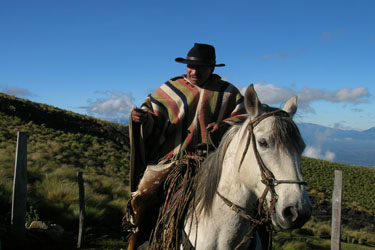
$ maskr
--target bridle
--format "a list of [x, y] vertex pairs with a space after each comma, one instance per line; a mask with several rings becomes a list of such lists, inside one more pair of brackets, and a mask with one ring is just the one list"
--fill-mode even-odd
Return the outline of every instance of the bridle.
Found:
[[[307, 185], [306, 182], [298, 180], [277, 180], [272, 172], [267, 167], [264, 163], [259, 153], [253, 130], [263, 119], [273, 116], [289, 117], [288, 113], [282, 110], [276, 110], [271, 112], [265, 113], [253, 119], [249, 124], [247, 128], [249, 133], [244, 151], [241, 158], [238, 171], [240, 170], [251, 141], [253, 141], [253, 149], [260, 171], [262, 180], [260, 181], [266, 186], [258, 202], [258, 208], [256, 216], [252, 216], [246, 213], [243, 208], [235, 204], [217, 192], [218, 195], [224, 202], [228, 206], [243, 218], [252, 222], [252, 226], [250, 230], [243, 238], [241, 242], [237, 245], [235, 249], [239, 248], [249, 240], [253, 239], [257, 227], [265, 224], [270, 234], [268, 241], [269, 250], [272, 245], [272, 226], [271, 215], [274, 213], [276, 204], [278, 197], [275, 190], [275, 186], [282, 184], [292, 184]], [[265, 203], [268, 192], [270, 192], [271, 197], [268, 208], [266, 203]]]

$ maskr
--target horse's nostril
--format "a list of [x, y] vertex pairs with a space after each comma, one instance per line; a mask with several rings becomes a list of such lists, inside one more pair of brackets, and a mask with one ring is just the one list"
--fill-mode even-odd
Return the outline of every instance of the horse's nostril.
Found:
[[283, 214], [284, 219], [285, 219], [290, 222], [295, 222], [298, 216], [297, 209], [293, 206], [289, 206], [284, 209], [282, 214]]

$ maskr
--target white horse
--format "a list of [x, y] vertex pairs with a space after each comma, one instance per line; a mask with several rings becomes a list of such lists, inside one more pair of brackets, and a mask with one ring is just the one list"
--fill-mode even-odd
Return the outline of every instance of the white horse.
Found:
[[244, 97], [248, 117], [243, 124], [234, 126], [227, 132], [218, 148], [203, 163], [198, 173], [193, 199], [185, 219], [184, 237], [189, 239], [188, 244], [182, 241], [182, 249], [189, 245], [191, 249], [262, 249], [256, 228], [257, 225], [272, 220], [272, 224], [284, 229], [300, 227], [310, 218], [312, 210], [311, 204], [305, 189], [300, 163], [302, 153], [305, 146], [298, 129], [292, 119], [297, 109], [297, 97], [291, 98], [285, 105], [282, 110], [270, 107], [260, 102], [253, 86], [249, 85]]

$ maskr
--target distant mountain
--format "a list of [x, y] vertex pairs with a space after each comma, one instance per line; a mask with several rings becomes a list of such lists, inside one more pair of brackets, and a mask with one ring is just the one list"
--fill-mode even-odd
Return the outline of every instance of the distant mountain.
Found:
[[328, 160], [340, 163], [370, 167], [375, 167], [375, 127], [369, 129], [364, 131], [348, 130], [337, 129], [309, 123], [297, 123], [298, 126], [307, 146], [304, 154], [310, 157]]
[[369, 129], [364, 131], [363, 132], [371, 134], [375, 134], [375, 127], [373, 127]]

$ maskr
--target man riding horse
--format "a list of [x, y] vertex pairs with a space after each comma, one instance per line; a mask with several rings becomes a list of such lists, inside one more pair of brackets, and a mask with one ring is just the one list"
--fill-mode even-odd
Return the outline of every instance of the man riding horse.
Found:
[[188, 53], [186, 58], [175, 58], [176, 62], [187, 64], [185, 74], [171, 79], [165, 83], [152, 94], [147, 97], [141, 107], [132, 109], [129, 122], [131, 145], [131, 170], [130, 183], [132, 195], [127, 207], [128, 213], [124, 220], [124, 224], [131, 228], [132, 234], [129, 241], [128, 249], [136, 249], [148, 238], [156, 220], [163, 197], [160, 191], [166, 175], [173, 166], [173, 162], [187, 155], [194, 155], [197, 151], [197, 147], [211, 143], [218, 144], [222, 136], [231, 125], [242, 122], [245, 118], [245, 113], [243, 97], [238, 89], [230, 83], [221, 79], [218, 75], [213, 73], [215, 68], [225, 66], [224, 64], [216, 64], [215, 48], [211, 45], [195, 43]]

